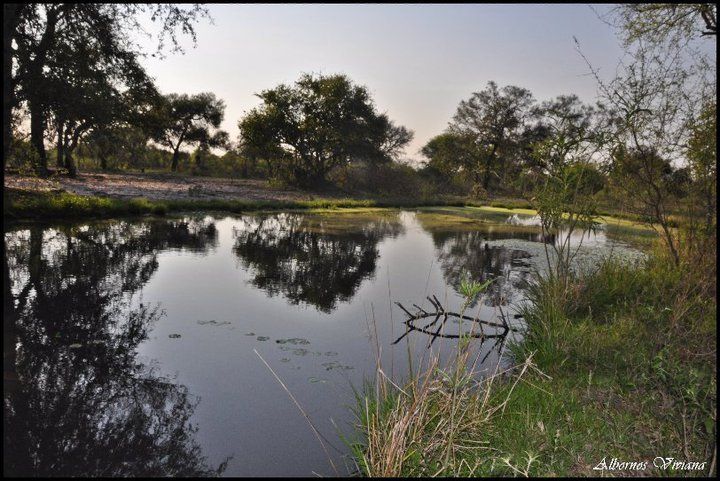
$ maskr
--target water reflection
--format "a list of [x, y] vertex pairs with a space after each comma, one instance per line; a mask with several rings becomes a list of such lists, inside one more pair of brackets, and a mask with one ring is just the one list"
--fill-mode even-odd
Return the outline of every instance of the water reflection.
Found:
[[440, 263], [446, 283], [458, 292], [462, 279], [466, 276], [473, 280], [483, 282], [490, 279], [494, 279], [487, 289], [486, 295], [482, 297], [487, 305], [505, 305], [513, 301], [516, 293], [523, 285], [530, 271], [527, 260], [530, 256], [527, 252], [493, 245], [488, 245], [488, 241], [503, 238], [527, 238], [527, 240], [535, 240], [536, 233], [527, 232], [523, 233], [505, 234], [486, 231], [470, 231], [456, 232], [435, 230], [430, 232], [437, 252], [437, 258]]
[[176, 247], [201, 252], [215, 246], [217, 237], [213, 223], [198, 218], [171, 221], [119, 222], [53, 229], [37, 227], [5, 233], [4, 257], [4, 338], [3, 349], [4, 381], [3, 452], [5, 475], [30, 476], [207, 476], [221, 473], [225, 465], [209, 468], [198, 444], [193, 441], [194, 427], [188, 422], [198, 401], [189, 395], [186, 388], [160, 376], [136, 359], [136, 350], [163, 312], [139, 301], [135, 293], [148, 281], [158, 267], [157, 250]]
[[281, 294], [293, 304], [304, 303], [314, 306], [321, 312], [331, 313], [339, 301], [350, 301], [363, 280], [374, 274], [378, 257], [378, 242], [387, 237], [395, 237], [404, 231], [396, 215], [390, 216], [374, 215], [370, 217], [349, 217], [337, 216], [329, 217], [283, 213], [271, 216], [243, 218], [238, 227], [234, 229], [235, 243], [233, 250], [240, 260], [244, 268], [252, 272], [252, 284], [273, 296]]

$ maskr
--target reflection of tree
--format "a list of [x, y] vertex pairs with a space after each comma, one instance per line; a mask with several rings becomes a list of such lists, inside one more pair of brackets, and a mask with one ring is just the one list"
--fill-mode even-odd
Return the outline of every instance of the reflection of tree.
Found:
[[358, 222], [348, 218], [345, 229], [338, 225], [338, 219], [327, 219], [320, 217], [291, 214], [280, 214], [268, 217], [244, 219], [245, 225], [235, 231], [236, 239], [234, 250], [246, 269], [253, 268], [254, 277], [251, 282], [271, 295], [281, 293], [293, 304], [304, 302], [312, 305], [322, 312], [331, 312], [339, 301], [346, 301], [352, 298], [362, 280], [373, 275], [378, 257], [377, 243], [387, 236], [397, 236], [402, 230], [402, 226], [397, 220], [378, 217]]
[[210, 475], [218, 472], [207, 467], [199, 447], [193, 440], [194, 429], [188, 421], [196, 405], [184, 388], [159, 377], [136, 360], [136, 350], [161, 312], [137, 302], [132, 295], [146, 283], [157, 268], [157, 250], [171, 247], [203, 250], [215, 244], [215, 225], [197, 220], [119, 222], [46, 230], [36, 227], [6, 233], [4, 257], [4, 420], [4, 474], [30, 476], [113, 476]]
[[526, 260], [530, 255], [523, 251], [497, 246], [487, 246], [487, 240], [499, 238], [497, 233], [490, 237], [489, 233], [478, 231], [463, 231], [461, 232], [432, 232], [432, 238], [438, 253], [438, 257], [446, 282], [458, 291], [461, 281], [467, 273], [472, 280], [484, 282], [489, 279], [496, 279], [488, 288], [486, 299], [486, 303], [493, 305], [502, 304], [511, 301], [515, 290], [525, 280], [525, 269], [517, 269], [527, 267]]

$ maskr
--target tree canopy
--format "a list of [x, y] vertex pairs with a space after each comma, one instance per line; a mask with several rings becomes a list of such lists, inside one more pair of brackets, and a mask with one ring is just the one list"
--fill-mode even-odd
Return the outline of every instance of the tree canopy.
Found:
[[151, 128], [151, 137], [160, 144], [171, 149], [173, 153], [171, 169], [175, 172], [178, 167], [180, 147], [184, 144], [197, 144], [204, 148], [224, 146], [228, 139], [227, 133], [218, 129], [224, 117], [225, 104], [212, 93], [207, 92], [194, 95], [182, 94], [168, 94], [156, 105]]
[[264, 101], [261, 106], [249, 112], [239, 123], [242, 144], [254, 150], [262, 156], [280, 158], [298, 183], [315, 185], [324, 182], [329, 170], [356, 160], [365, 160], [373, 162], [385, 162], [397, 158], [403, 148], [412, 138], [412, 132], [401, 126], [394, 125], [385, 114], [378, 113], [366, 88], [354, 84], [346, 75], [333, 75], [329, 76], [305, 74], [293, 85], [284, 85], [257, 94]]

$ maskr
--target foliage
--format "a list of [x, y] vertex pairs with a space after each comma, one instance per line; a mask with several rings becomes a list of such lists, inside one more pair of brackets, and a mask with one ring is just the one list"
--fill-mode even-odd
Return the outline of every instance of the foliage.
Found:
[[171, 168], [175, 172], [178, 168], [180, 147], [184, 144], [198, 144], [199, 148], [206, 150], [212, 147], [223, 147], [228, 141], [228, 133], [218, 129], [224, 117], [225, 104], [212, 93], [201, 93], [196, 95], [178, 94], [167, 94], [155, 106], [151, 114], [150, 129], [151, 137], [160, 144], [171, 149], [173, 153]]
[[447, 131], [471, 139], [474, 148], [468, 153], [473, 159], [472, 172], [478, 184], [482, 175], [482, 186], [485, 191], [489, 188], [491, 175], [499, 176], [496, 169], [503, 170], [515, 154], [521, 134], [523, 130], [533, 102], [532, 94], [526, 89], [514, 86], [506, 86], [501, 89], [492, 80], [484, 91], [476, 92], [467, 100], [461, 101]]
[[[182, 6], [167, 4], [154, 5], [134, 4], [10, 4], [3, 8], [7, 18], [4, 24], [3, 131], [4, 158], [7, 159], [13, 135], [10, 121], [14, 110], [23, 102], [27, 104], [30, 114], [31, 141], [38, 154], [36, 168], [39, 174], [48, 175], [44, 140], [49, 111], [53, 105], [56, 110], [74, 109], [73, 116], [97, 118], [103, 116], [96, 109], [108, 108], [103, 103], [112, 97], [95, 91], [96, 86], [107, 87], [118, 71], [124, 72], [121, 78], [136, 80], [144, 74], [136, 61], [143, 51], [132, 33], [146, 33], [138, 18], [139, 15], [149, 13], [152, 21], [162, 21], [158, 50], [162, 49], [168, 37], [175, 48], [179, 48], [176, 28], [195, 38], [194, 23], [200, 16], [207, 15], [207, 10], [200, 5]], [[74, 88], [64, 93], [76, 100], [66, 103], [58, 93], [66, 81]]]
[[359, 160], [382, 163], [395, 159], [402, 149], [412, 139], [412, 133], [403, 127], [395, 126], [385, 114], [378, 114], [365, 87], [354, 85], [349, 78], [343, 75], [326, 76], [305, 74], [292, 86], [282, 85], [258, 94], [264, 105], [249, 112], [239, 123], [241, 134], [241, 145], [253, 155], [284, 165], [290, 175], [300, 184], [306, 186], [323, 184], [331, 169]]
[[533, 144], [533, 153], [540, 179], [534, 192], [533, 203], [539, 215], [544, 235], [562, 234], [550, 245], [555, 253], [555, 265], [551, 265], [550, 275], [558, 278], [562, 285], [568, 281], [571, 262], [579, 247], [573, 252], [571, 245], [572, 234], [577, 230], [585, 231], [594, 227], [597, 208], [594, 196], [603, 186], [602, 177], [592, 163], [603, 142], [602, 127], [595, 109], [581, 103], [576, 96], [561, 96], [551, 101], [545, 102], [537, 108], [546, 134], [542, 140]]

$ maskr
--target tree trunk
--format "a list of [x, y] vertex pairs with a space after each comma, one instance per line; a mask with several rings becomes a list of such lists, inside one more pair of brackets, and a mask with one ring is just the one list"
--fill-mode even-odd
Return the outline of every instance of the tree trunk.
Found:
[[37, 155], [35, 162], [35, 169], [38, 175], [42, 177], [47, 177], [49, 173], [47, 166], [47, 157], [44, 144], [45, 124], [45, 113], [43, 109], [41, 101], [35, 95], [29, 103], [31, 120], [31, 143], [35, 150]]
[[171, 171], [176, 172], [178, 168], [179, 158], [179, 145], [178, 143], [178, 147], [175, 148], [173, 154], [171, 166]]
[[497, 146], [498, 145], [494, 144], [492, 150], [486, 162], [484, 175], [483, 178], [483, 188], [488, 192], [491, 169], [494, 162]]
[[80, 137], [89, 127], [87, 124], [82, 124], [77, 127], [73, 134], [71, 142], [67, 147], [65, 154], [66, 154], [66, 167], [68, 171], [70, 177], [77, 177], [78, 170], [76, 164], [72, 155], [78, 144]]
[[174, 173], [178, 168], [179, 158], [179, 149], [183, 141], [187, 131], [188, 127], [186, 126], [183, 130], [174, 149], [172, 160], [171, 169]]
[[64, 121], [59, 121], [58, 124], [57, 145], [56, 147], [57, 153], [56, 164], [58, 168], [62, 168], [64, 165], [64, 148], [65, 144], [64, 142], [65, 126]]

